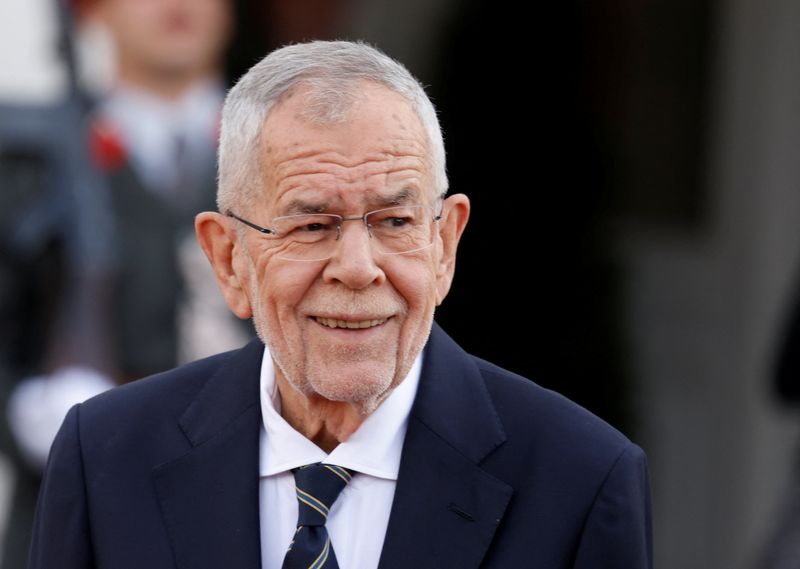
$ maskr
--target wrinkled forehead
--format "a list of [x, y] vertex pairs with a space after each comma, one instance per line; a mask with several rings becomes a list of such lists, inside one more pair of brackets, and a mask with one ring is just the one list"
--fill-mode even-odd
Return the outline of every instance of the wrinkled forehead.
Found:
[[285, 91], [277, 100], [273, 108], [267, 116], [283, 105], [293, 102], [300, 105], [297, 111], [297, 118], [310, 123], [324, 125], [330, 125], [346, 121], [350, 116], [353, 106], [358, 99], [362, 97], [364, 90], [374, 87], [383, 88], [380, 84], [352, 78], [322, 79], [307, 77], [300, 80]]
[[320, 204], [337, 202], [356, 192], [365, 202], [382, 203], [402, 200], [430, 201], [434, 196], [430, 143], [421, 121], [409, 102], [402, 96], [381, 85], [362, 81], [358, 88], [349, 92], [320, 92], [306, 85], [289, 91], [269, 113], [264, 123], [261, 140], [261, 174], [267, 202], [287, 204], [299, 199]]
[[401, 94], [380, 83], [359, 79], [348, 79], [317, 81], [310, 78], [299, 81], [279, 97], [267, 114], [262, 125], [262, 142], [272, 141], [279, 144], [285, 136], [292, 133], [285, 127], [298, 126], [314, 126], [331, 130], [349, 125], [354, 126], [362, 125], [367, 122], [388, 127], [394, 122], [401, 130], [418, 130], [430, 146], [423, 124], [411, 101]]

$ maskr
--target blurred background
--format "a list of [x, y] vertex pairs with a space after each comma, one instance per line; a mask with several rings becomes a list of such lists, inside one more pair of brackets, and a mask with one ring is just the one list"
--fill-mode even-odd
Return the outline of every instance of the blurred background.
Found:
[[23, 568], [40, 470], [57, 426], [69, 405], [104, 389], [243, 342], [252, 332], [227, 316], [190, 232], [193, 213], [213, 206], [213, 153], [223, 91], [265, 53], [285, 43], [310, 39], [365, 39], [404, 63], [424, 83], [439, 111], [446, 142], [451, 191], [469, 194], [474, 212], [460, 251], [454, 288], [436, 318], [465, 349], [565, 394], [619, 428], [644, 448], [651, 463], [656, 567], [675, 569], [800, 567], [800, 304], [800, 4], [791, 0], [566, 0], [519, 11], [481, 0], [5, 0], [0, 6], [0, 449], [0, 528], [4, 569]]

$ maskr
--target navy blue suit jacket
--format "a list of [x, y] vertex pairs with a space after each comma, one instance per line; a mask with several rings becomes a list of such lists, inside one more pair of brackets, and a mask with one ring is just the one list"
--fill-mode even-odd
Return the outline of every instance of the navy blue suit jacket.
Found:
[[[426, 351], [418, 394], [411, 412], [380, 569], [433, 568], [637, 569], [651, 567], [649, 492], [645, 458], [640, 449], [599, 419], [560, 396], [464, 352], [435, 324]], [[215, 356], [105, 393], [71, 410], [52, 448], [38, 507], [31, 562], [32, 569], [150, 569], [259, 568], [260, 564], [258, 455], [261, 418], [258, 390], [263, 345], [256, 340], [240, 350]]]

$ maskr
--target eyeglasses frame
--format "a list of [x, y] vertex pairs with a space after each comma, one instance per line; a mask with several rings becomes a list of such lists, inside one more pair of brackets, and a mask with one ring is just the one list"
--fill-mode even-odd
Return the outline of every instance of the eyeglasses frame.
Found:
[[[342, 224], [346, 221], [352, 221], [361, 220], [365, 227], [370, 238], [372, 238], [372, 232], [371, 225], [367, 223], [367, 217], [375, 213], [400, 207], [434, 207], [432, 204], [427, 206], [423, 204], [411, 204], [407, 206], [392, 206], [378, 209], [367, 212], [360, 216], [349, 216], [347, 217], [336, 214], [330, 214], [326, 213], [317, 215], [326, 215], [339, 220], [336, 225], [337, 231], [336, 242], [341, 238], [341, 232]], [[231, 209], [225, 210], [225, 215], [232, 218], [257, 231], [262, 234], [273, 236], [277, 238], [281, 237], [276, 230], [260, 226], [235, 214]], [[442, 193], [437, 197], [435, 201], [442, 201], [442, 206], [438, 214], [434, 214], [433, 221], [438, 222], [442, 218], [446, 193]], [[275, 219], [294, 216], [279, 216]], [[300, 216], [308, 214], [296, 214]]]

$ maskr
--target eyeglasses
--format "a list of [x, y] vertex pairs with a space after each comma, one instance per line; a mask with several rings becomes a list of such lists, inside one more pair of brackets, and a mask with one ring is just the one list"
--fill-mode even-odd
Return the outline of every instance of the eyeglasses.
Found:
[[283, 245], [282, 251], [277, 256], [288, 260], [305, 261], [326, 260], [333, 256], [337, 241], [341, 238], [342, 224], [347, 221], [362, 221], [379, 252], [385, 255], [393, 255], [413, 253], [431, 247], [434, 238], [433, 224], [442, 218], [442, 210], [437, 214], [432, 205], [405, 205], [370, 211], [361, 216], [345, 217], [334, 214], [308, 214], [281, 216], [273, 219], [270, 228], [262, 227], [242, 218], [228, 210], [227, 215]]

